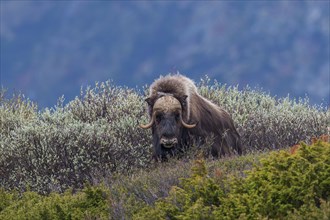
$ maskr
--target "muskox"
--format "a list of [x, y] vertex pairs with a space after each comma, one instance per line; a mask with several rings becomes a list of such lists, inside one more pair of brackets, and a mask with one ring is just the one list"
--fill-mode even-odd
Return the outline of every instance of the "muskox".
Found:
[[152, 129], [153, 144], [154, 150], [154, 158], [162, 160], [166, 159], [166, 154], [179, 151], [189, 145], [192, 139], [201, 142], [211, 135], [213, 139], [211, 150], [212, 156], [217, 157], [225, 155], [230, 155], [235, 152], [241, 155], [242, 151], [240, 136], [235, 128], [234, 123], [230, 115], [224, 110], [210, 101], [203, 97], [198, 93], [197, 88], [192, 80], [180, 74], [170, 75], [158, 79], [150, 86], [149, 97], [146, 98], [148, 113], [150, 117], [150, 123], [139, 126], [145, 129]]

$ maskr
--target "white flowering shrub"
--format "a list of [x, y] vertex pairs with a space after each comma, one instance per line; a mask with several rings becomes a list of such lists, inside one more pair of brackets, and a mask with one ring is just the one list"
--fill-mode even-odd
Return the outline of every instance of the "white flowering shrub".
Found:
[[209, 78], [204, 78], [199, 85], [199, 91], [202, 95], [228, 111], [232, 116], [236, 124], [238, 130], [241, 136], [243, 146], [246, 151], [250, 151], [266, 149], [277, 149], [297, 144], [302, 140], [308, 144], [312, 137], [318, 137], [321, 135], [328, 134], [330, 126], [330, 111], [321, 105], [319, 106], [310, 106], [308, 98], [296, 100], [288, 98], [277, 99], [263, 92], [246, 87], [241, 91], [237, 87], [227, 87], [216, 82], [210, 84]]
[[37, 105], [28, 99], [26, 99], [24, 95], [20, 94], [14, 94], [12, 98], [6, 98], [6, 90], [0, 90], [0, 128], [0, 137], [1, 139], [6, 136], [12, 131], [16, 129], [22, 125], [27, 123], [37, 118]]
[[[138, 91], [132, 89], [113, 86], [109, 81], [81, 90], [81, 95], [64, 106], [62, 97], [54, 108], [39, 111], [36, 105], [20, 94], [10, 99], [6, 98], [4, 90], [0, 94], [0, 187], [23, 190], [29, 189], [43, 193], [48, 193], [52, 191], [62, 191], [68, 188], [79, 189], [86, 183], [101, 182], [104, 178], [119, 173], [129, 174], [138, 169], [149, 167], [152, 161], [151, 131], [139, 128], [137, 124], [147, 122], [148, 118], [145, 110], [144, 95]], [[277, 99], [261, 92], [246, 88], [241, 91], [236, 87], [221, 86], [217, 82], [210, 84], [208, 79], [203, 79], [199, 85], [200, 93], [231, 113], [241, 135], [244, 151], [252, 151], [273, 148], [277, 149], [290, 146], [300, 141], [308, 141], [311, 137], [326, 134], [330, 121], [330, 110], [317, 106], [313, 107], [308, 104], [308, 100]]]
[[[142, 120], [147, 120], [144, 111], [143, 98], [134, 91], [112, 86], [107, 82], [96, 86], [92, 89], [88, 88], [81, 96], [64, 106], [61, 98], [55, 109], [46, 109], [40, 112], [33, 108], [35, 117], [27, 121], [23, 120], [8, 132], [2, 132], [8, 129], [1, 125], [0, 172], [1, 179], [0, 186], [10, 189], [23, 189], [28, 188], [44, 193], [52, 191], [62, 191], [68, 187], [81, 188], [85, 182], [101, 181], [102, 177], [115, 172], [128, 173], [135, 169], [147, 166], [151, 161], [151, 143], [149, 131], [138, 128], [138, 123]], [[5, 117], [5, 121], [9, 121], [6, 116], [8, 114], [15, 118], [14, 111], [10, 112], [4, 103], [1, 107], [1, 118]], [[23, 101], [16, 109], [27, 107]], [[2, 99], [6, 104], [9, 100]]]

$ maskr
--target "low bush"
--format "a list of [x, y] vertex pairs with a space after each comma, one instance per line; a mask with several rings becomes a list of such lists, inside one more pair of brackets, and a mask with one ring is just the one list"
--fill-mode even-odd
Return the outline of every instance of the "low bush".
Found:
[[28, 191], [23, 193], [15, 191], [0, 190], [0, 219], [330, 219], [330, 196], [329, 192], [330, 184], [330, 143], [317, 141], [311, 145], [302, 144], [294, 146], [292, 149], [260, 154], [254, 154], [212, 161], [199, 159], [194, 161], [171, 161], [167, 164], [159, 164], [151, 170], [141, 170], [129, 176], [118, 174], [105, 178], [103, 186], [87, 186], [82, 190], [74, 192], [70, 190], [60, 194], [53, 192], [48, 195], [43, 195]]
[[198, 160], [192, 170], [193, 172], [192, 176], [188, 178], [183, 178], [178, 186], [173, 186], [170, 191], [169, 196], [156, 201], [154, 205], [149, 205], [143, 209], [134, 216], [135, 219], [269, 219], [281, 219], [285, 218], [290, 219], [295, 216], [306, 219], [317, 217], [328, 219], [330, 216], [330, 208], [329, 204], [330, 194], [330, 143], [320, 141], [312, 145], [301, 144], [298, 149], [290, 152], [282, 150], [278, 152], [274, 152], [261, 160], [261, 165], [255, 167], [250, 171], [248, 171], [246, 177], [229, 177], [216, 180], [207, 175], [205, 164]]
[[[105, 184], [110, 189], [110, 193], [112, 196], [111, 209], [110, 207], [112, 219], [132, 219], [132, 215], [140, 211], [145, 205], [153, 205], [158, 200], [162, 198], [168, 197], [172, 186], [178, 186], [181, 178], [187, 178], [193, 174], [194, 160], [177, 160], [172, 158], [166, 163], [162, 163], [156, 164], [152, 169], [144, 169], [127, 176], [120, 175], [107, 178], [106, 177]], [[257, 164], [261, 157], [262, 157], [266, 154], [255, 153], [242, 156], [238, 156], [227, 158], [223, 158], [219, 160], [207, 160], [206, 167], [208, 174], [215, 179], [216, 183], [219, 183], [227, 175], [242, 177], [245, 170], [248, 170], [252, 168], [252, 164]]]
[[0, 189], [0, 219], [9, 219], [16, 220], [24, 219], [28, 220], [55, 219], [75, 219], [79, 220], [84, 219], [109, 219], [109, 191], [103, 187], [92, 187], [88, 186], [83, 189], [85, 190], [73, 194], [69, 191], [65, 192], [64, 194], [52, 193], [47, 196], [40, 195], [34, 192], [28, 191], [20, 195], [14, 192], [6, 192]]
[[[171, 159], [166, 163], [161, 163], [157, 164], [152, 168], [139, 170], [130, 175], [126, 175], [118, 173], [104, 178], [102, 184], [109, 194], [109, 211], [110, 219], [132, 219], [134, 214], [138, 213], [143, 208], [148, 205], [153, 205], [157, 200], [168, 196], [172, 186], [178, 185], [181, 178], [188, 178], [192, 173], [193, 161], [189, 160], [176, 160], [175, 158]], [[251, 154], [238, 157], [224, 158], [220, 160], [209, 160], [206, 164], [206, 168], [210, 176], [214, 177], [217, 181], [228, 175], [241, 176], [244, 170], [251, 169], [252, 164], [254, 164], [266, 154]], [[0, 212], [6, 208], [10, 208], [14, 204], [22, 200], [21, 193], [15, 192], [10, 192], [2, 190], [0, 194]], [[68, 191], [63, 194], [57, 194], [53, 192], [48, 196], [59, 195], [57, 196], [69, 195], [73, 196], [71, 191]], [[35, 193], [33, 193], [38, 201], [42, 202], [45, 197]], [[8, 214], [8, 209], [3, 212]]]

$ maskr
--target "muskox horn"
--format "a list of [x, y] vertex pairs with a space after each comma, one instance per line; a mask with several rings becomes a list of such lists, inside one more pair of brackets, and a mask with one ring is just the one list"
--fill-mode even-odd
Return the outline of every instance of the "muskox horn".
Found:
[[139, 126], [144, 129], [148, 129], [148, 128], [152, 127], [153, 124], [155, 120], [155, 113], [153, 113], [151, 120], [148, 124], [144, 125], [140, 124]]
[[181, 119], [182, 125], [186, 128], [193, 128], [197, 125], [195, 124], [191, 124], [191, 125], [186, 123], [182, 120]]

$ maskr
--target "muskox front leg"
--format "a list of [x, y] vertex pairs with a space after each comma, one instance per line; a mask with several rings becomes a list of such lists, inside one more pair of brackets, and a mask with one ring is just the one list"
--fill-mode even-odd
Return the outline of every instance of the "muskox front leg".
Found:
[[237, 132], [225, 132], [220, 135], [217, 136], [214, 143], [212, 147], [212, 156], [217, 156], [215, 157], [224, 156], [230, 156], [234, 154], [242, 155], [242, 149], [240, 141], [240, 138]]
[[152, 133], [153, 141], [153, 157], [156, 161], [157, 159], [161, 153], [160, 149], [161, 151], [159, 144], [160, 146], [160, 141], [158, 136], [153, 132], [152, 131], [153, 135]]
[[214, 142], [212, 146], [211, 151], [212, 156], [217, 158], [223, 156], [230, 156], [231, 154], [231, 152], [228, 145], [226, 138], [221, 135], [217, 135], [215, 138]]

